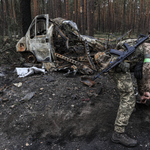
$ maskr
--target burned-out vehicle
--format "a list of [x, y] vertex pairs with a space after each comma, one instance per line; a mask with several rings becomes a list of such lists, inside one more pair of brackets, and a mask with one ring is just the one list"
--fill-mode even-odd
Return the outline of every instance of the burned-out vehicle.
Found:
[[54, 25], [50, 23], [48, 15], [38, 15], [40, 16], [36, 16], [32, 22], [25, 36], [20, 39], [16, 46], [17, 51], [22, 53], [25, 58], [27, 62], [33, 62], [33, 63], [37, 61], [39, 62], [44, 61], [50, 61], [50, 62], [54, 61], [55, 57], [54, 55], [55, 51], [53, 44], [53, 31]]
[[[34, 18], [25, 36], [20, 39], [16, 46], [16, 48], [17, 52], [21, 52], [26, 61], [30, 63], [43, 62], [57, 63], [57, 67], [62, 69], [65, 66], [72, 68], [75, 74], [78, 70], [82, 73], [85, 74], [92, 74], [94, 70], [98, 70], [95, 66], [93, 58], [94, 54], [95, 53], [99, 51], [104, 50], [104, 46], [96, 39], [93, 37], [79, 34], [79, 30], [75, 22], [61, 18], [50, 19], [48, 14], [42, 14], [44, 15], [39, 15]], [[58, 63], [58, 59], [61, 59], [66, 61], [64, 62], [69, 62], [68, 65], [62, 63]], [[74, 64], [72, 65], [69, 64]]]

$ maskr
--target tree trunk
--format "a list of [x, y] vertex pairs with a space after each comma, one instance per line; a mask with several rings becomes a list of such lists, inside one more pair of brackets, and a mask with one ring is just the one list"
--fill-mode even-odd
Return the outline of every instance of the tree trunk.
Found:
[[79, 29], [80, 31], [81, 29], [81, 21], [80, 17], [81, 19], [80, 14], [80, 0], [78, 0], [78, 17], [77, 22]]
[[90, 8], [90, 0], [87, 0], [87, 34], [90, 35], [90, 10], [89, 12]]
[[16, 20], [16, 16], [15, 9], [14, 0], [12, 0], [12, 5], [13, 15], [14, 23], [17, 24]]
[[116, 0], [115, 13], [115, 30], [119, 31], [118, 30], [118, 0]]
[[145, 24], [145, 7], [146, 9], [145, 4], [145, 0], [143, 0], [142, 3], [142, 33], [143, 33], [145, 29], [144, 30]]
[[111, 27], [112, 23], [112, 4], [111, 0], [110, 0], [109, 4], [110, 2], [110, 19], [109, 24], [110, 22], [109, 28], [110, 26], [110, 31], [108, 32], [112, 32], [112, 25]]
[[62, 10], [61, 9], [61, 0], [57, 0], [57, 4], [58, 8], [57, 6], [58, 10], [57, 13], [57, 17], [61, 17]]
[[87, 25], [87, 0], [84, 0], [84, 35], [86, 33]]
[[104, 20], [103, 28], [103, 32], [107, 31], [106, 30], [106, 26], [107, 22], [106, 21], [107, 15], [106, 2], [104, 0], [104, 5], [103, 9], [104, 13], [103, 16], [104, 14], [103, 18], [104, 16], [103, 22]]
[[131, 0], [131, 28], [129, 29], [133, 29], [134, 16], [134, 9], [133, 4], [133, 0]]
[[134, 15], [135, 16], [134, 23], [134, 30], [136, 30], [136, 32], [138, 28], [137, 17], [138, 19], [137, 14], [137, 0], [135, 0], [134, 5], [135, 12]]
[[1, 5], [0, 14], [1, 15], [0, 20], [0, 29], [1, 27], [0, 33], [0, 37], [1, 35], [3, 38], [4, 33], [4, 18], [3, 11], [4, 13], [3, 5], [3, 1], [1, 1]]
[[98, 2], [99, 7], [98, 16], [98, 26], [100, 32], [101, 30], [101, 20], [102, 16], [101, 11], [101, 2], [99, 1], [98, 0], [99, 4]]
[[34, 10], [34, 16], [32, 17], [34, 17], [38, 14], [37, 1], [38, 0], [33, 0]]
[[107, 9], [108, 7], [107, 16], [107, 27], [109, 33], [110, 31], [110, 4], [109, 0], [108, 1], [108, 5]]
[[54, 9], [53, 5], [54, 7], [54, 0], [51, 0], [51, 8], [50, 6], [51, 10], [50, 8], [51, 14], [52, 15], [51, 18], [55, 18], [54, 15], [55, 17]]
[[3, 29], [4, 35], [7, 35], [7, 29], [6, 31], [7, 27], [7, 17], [6, 19], [7, 15], [6, 4], [5, 0], [3, 0], [3, 6], [4, 20], [4, 31]]
[[20, 2], [21, 17], [22, 15], [21, 19], [22, 17], [22, 25], [23, 37], [25, 35], [27, 31], [29, 26], [30, 26], [31, 22], [31, 13], [30, 0], [20, 0], [21, 4]]
[[91, 23], [90, 24], [90, 36], [94, 36], [94, 0], [91, 0], [91, 3], [90, 8], [91, 6], [90, 10], [91, 14], [90, 19]]
[[53, 18], [53, 11], [52, 0], [50, 1], [48, 1], [49, 7], [48, 11], [49, 9], [49, 17], [52, 18]]
[[66, 18], [66, 0], [64, 0], [64, 6], [63, 4], [64, 10], [64, 18]]
[[147, 5], [146, 10], [146, 19], [145, 23], [146, 21], [145, 25], [145, 29], [144, 33], [145, 35], [148, 31], [149, 33], [149, 11], [150, 1], [148, 0], [147, 1], [146, 7]]
[[81, 24], [81, 34], [84, 34], [84, 5], [83, 0], [80, 0], [80, 10]]
[[142, 20], [142, 0], [140, 0], [140, 10], [139, 14], [140, 14], [138, 22], [138, 30], [137, 34], [138, 36], [141, 31], [141, 26], [142, 22], [141, 24]]
[[124, 0], [123, 3], [123, 16], [122, 23], [123, 27], [122, 30], [122, 34], [126, 33], [125, 32], [125, 28], [126, 24], [125, 19], [125, 13], [126, 15], [125, 10], [126, 4], [126, 0]]
[[68, 12], [68, 0], [66, 0], [66, 19], [70, 18], [69, 17]]
[[54, 0], [54, 6], [53, 4], [54, 10], [54, 18], [57, 18], [57, 0]]
[[114, 34], [115, 28], [115, 0], [113, 0], [113, 4], [112, 13], [112, 31]]
[[119, 1], [119, 5], [118, 3], [119, 9], [119, 25], [118, 23], [119, 31], [118, 29], [119, 33], [121, 30], [121, 26], [122, 14], [122, 1]]

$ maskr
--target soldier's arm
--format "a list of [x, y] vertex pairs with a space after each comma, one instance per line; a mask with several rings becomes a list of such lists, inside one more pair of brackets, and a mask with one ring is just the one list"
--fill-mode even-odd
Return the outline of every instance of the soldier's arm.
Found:
[[144, 95], [144, 92], [150, 92], [150, 43], [144, 43], [143, 46], [144, 52], [144, 56], [143, 69], [142, 74], [143, 72], [143, 78], [141, 80], [137, 80], [138, 88], [140, 95]]

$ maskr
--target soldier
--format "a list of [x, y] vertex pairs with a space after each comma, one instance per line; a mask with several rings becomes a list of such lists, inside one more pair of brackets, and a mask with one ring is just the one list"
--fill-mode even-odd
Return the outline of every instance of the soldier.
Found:
[[[150, 99], [150, 92], [149, 94], [150, 88], [150, 79], [149, 81], [150, 73], [150, 44], [148, 43], [144, 43], [142, 44], [136, 48], [135, 52], [133, 53], [116, 67], [109, 71], [110, 76], [113, 78], [117, 86], [118, 90], [120, 94], [120, 103], [115, 122], [114, 127], [114, 131], [112, 135], [111, 140], [115, 143], [119, 143], [125, 146], [131, 147], [132, 146], [136, 146], [137, 144], [137, 140], [130, 138], [125, 132], [125, 128], [128, 124], [129, 119], [135, 107], [136, 101], [132, 80], [130, 72], [134, 69], [134, 74], [137, 79], [138, 89], [141, 96], [141, 103], [146, 103], [147, 100]], [[117, 55], [108, 54], [104, 52], [100, 52], [95, 55], [95, 59], [97, 63], [100, 67], [101, 69], [105, 69], [110, 63], [111, 61], [113, 62], [117, 57]], [[129, 39], [124, 41], [123, 41], [118, 44], [117, 47], [120, 51], [124, 51], [125, 50], [124, 43], [128, 43], [129, 46], [135, 45], [136, 40], [134, 39]]]

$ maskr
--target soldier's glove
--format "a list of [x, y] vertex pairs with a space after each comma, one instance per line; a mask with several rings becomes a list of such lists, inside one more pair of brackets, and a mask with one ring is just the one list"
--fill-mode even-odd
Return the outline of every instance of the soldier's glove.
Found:
[[142, 73], [143, 67], [143, 62], [138, 62], [135, 67], [134, 70], [134, 74], [135, 78], [140, 79], [142, 79], [143, 75]]
[[122, 72], [126, 73], [126, 72], [130, 71], [130, 63], [125, 62], [121, 62], [116, 68], [116, 72]]

